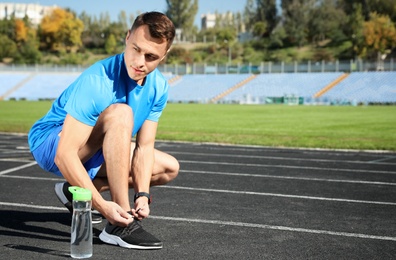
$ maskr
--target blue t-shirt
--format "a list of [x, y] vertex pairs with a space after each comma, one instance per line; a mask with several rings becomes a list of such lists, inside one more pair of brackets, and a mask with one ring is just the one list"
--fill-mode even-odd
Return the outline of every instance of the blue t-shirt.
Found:
[[124, 103], [129, 105], [132, 109], [134, 122], [132, 136], [138, 132], [145, 120], [158, 121], [167, 102], [169, 86], [164, 76], [156, 69], [146, 76], [144, 86], [140, 86], [128, 76], [124, 61], [124, 54], [122, 53], [98, 62], [94, 64], [86, 70], [67, 88], [63, 92], [53, 103], [51, 108], [47, 114], [33, 125], [28, 135], [28, 140], [31, 152], [33, 151], [47, 138], [53, 128], [63, 125], [67, 113], [79, 121], [90, 126], [94, 126], [100, 114], [108, 107], [112, 104], [119, 103]]

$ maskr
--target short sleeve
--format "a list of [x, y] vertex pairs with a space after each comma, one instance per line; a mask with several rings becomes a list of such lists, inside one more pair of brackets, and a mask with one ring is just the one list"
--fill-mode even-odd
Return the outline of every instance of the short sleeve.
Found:
[[161, 94], [156, 101], [147, 119], [151, 121], [158, 122], [161, 115], [166, 106], [168, 98], [168, 90], [169, 86], [168, 83], [165, 83], [165, 85], [161, 92]]
[[97, 75], [93, 75], [83, 75], [73, 83], [73, 89], [70, 95], [65, 108], [66, 112], [82, 123], [92, 126], [94, 126], [100, 114], [111, 104], [112, 100], [112, 94], [110, 91], [111, 89], [109, 80], [103, 77]]

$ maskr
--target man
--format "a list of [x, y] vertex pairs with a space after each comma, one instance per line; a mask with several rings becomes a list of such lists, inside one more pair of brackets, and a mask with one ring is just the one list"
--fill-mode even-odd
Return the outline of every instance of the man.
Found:
[[[104, 242], [129, 248], [144, 249], [155, 249], [162, 248], [162, 242], [141, 228], [140, 221], [149, 215], [150, 196], [149, 191], [150, 186], [166, 184], [178, 175], [179, 165], [175, 158], [154, 148], [156, 132], [159, 118], [166, 105], [169, 85], [157, 68], [169, 50], [175, 35], [174, 25], [164, 14], [156, 12], [148, 12], [137, 17], [125, 40], [126, 46], [124, 52], [96, 63], [81, 74], [54, 102], [48, 113], [34, 124], [28, 135], [30, 148], [35, 159], [43, 169], [64, 177], [67, 182], [55, 184], [55, 192], [59, 199], [70, 209], [71, 196], [67, 189], [71, 185], [86, 188], [92, 191], [92, 205], [109, 221], [100, 235], [100, 239]], [[131, 207], [128, 192], [128, 188], [135, 188], [134, 208]], [[99, 193], [110, 189], [111, 201], [106, 201]], [[135, 142], [131, 141], [132, 136], [136, 136]]]

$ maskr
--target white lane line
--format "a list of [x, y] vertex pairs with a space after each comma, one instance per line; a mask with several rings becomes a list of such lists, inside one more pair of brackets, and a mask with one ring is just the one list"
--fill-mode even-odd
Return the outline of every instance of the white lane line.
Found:
[[6, 170], [0, 171], [0, 176], [8, 173], [20, 170], [26, 168], [30, 167], [37, 164], [38, 163], [34, 161], [24, 165], [12, 168]]
[[[202, 188], [184, 187], [178, 186], [165, 185], [161, 186], [155, 186], [158, 188], [176, 189], [183, 190], [191, 190], [208, 192], [227, 193], [232, 194], [251, 195], [266, 196], [279, 197], [299, 199], [317, 200], [338, 202], [357, 203], [368, 204], [381, 205], [396, 206], [396, 203], [390, 202], [373, 201], [357, 200], [346, 199], [321, 197], [309, 196], [293, 195], [287, 194], [265, 193], [260, 192], [240, 191], [226, 190], [210, 189]], [[59, 181], [64, 181], [64, 179], [60, 178], [31, 177], [24, 176], [0, 175], [0, 177], [7, 178], [31, 179], [36, 180]]]
[[31, 158], [23, 157], [15, 158], [15, 157], [13, 158], [4, 158], [0, 159], [0, 162], [20, 162], [18, 163], [25, 162], [32, 162]]
[[[236, 177], [248, 177], [267, 178], [293, 180], [314, 181], [323, 182], [346, 183], [358, 184], [371, 185], [396, 186], [396, 183], [385, 182], [371, 181], [348, 180], [334, 179], [330, 179], [310, 178], [302, 177], [280, 176], [253, 174], [238, 173], [224, 172], [199, 171], [191, 170], [180, 170], [180, 172], [189, 173], [195, 173], [213, 175], [238, 176]], [[53, 178], [45, 177], [20, 176], [20, 175], [0, 175], [0, 177], [12, 178], [21, 179], [42, 180], [53, 181], [64, 181], [64, 179], [60, 177]]]
[[26, 208], [40, 209], [51, 210], [55, 210], [68, 211], [67, 208], [63, 207], [46, 206], [38, 205], [29, 204], [17, 203], [4, 202], [0, 202], [0, 205], [5, 206], [17, 207]]
[[209, 192], [226, 193], [232, 194], [253, 195], [263, 196], [280, 197], [297, 199], [318, 200], [325, 201], [342, 202], [353, 203], [370, 204], [379, 205], [396, 206], [396, 202], [369, 201], [363, 200], [342, 199], [338, 198], [317, 197], [313, 196], [290, 195], [288, 194], [265, 193], [259, 192], [242, 191], [222, 190], [214, 189], [198, 188], [186, 187], [166, 185], [164, 186], [157, 186], [157, 188], [177, 189], [182, 190], [189, 190]]
[[[379, 159], [370, 161], [370, 163], [382, 163], [387, 161], [390, 160], [396, 159], [396, 156], [391, 156], [393, 157], [386, 157]], [[391, 164], [390, 162], [389, 164]], [[394, 164], [393, 162], [392, 164]]]
[[[251, 223], [239, 222], [228, 221], [212, 220], [198, 219], [184, 218], [161, 216], [156, 216], [150, 215], [150, 218], [163, 220], [185, 222], [190, 222], [204, 224], [222, 225], [242, 227], [255, 228], [267, 229], [284, 231], [316, 234], [338, 236], [357, 238], [379, 240], [396, 241], [396, 237], [382, 236], [373, 235], [357, 233], [342, 232], [323, 230], [310, 229], [271, 225]], [[67, 211], [67, 209], [63, 207], [44, 206], [16, 203], [0, 202], [0, 206], [5, 206], [25, 208], [29, 208], [49, 210], [54, 210]]]
[[251, 174], [240, 173], [222, 172], [205, 171], [187, 170], [180, 170], [180, 172], [191, 173], [195, 173], [213, 175], [224, 175], [228, 176], [247, 177], [271, 178], [276, 179], [285, 179], [296, 180], [311, 181], [326, 182], [347, 183], [360, 184], [377, 185], [381, 185], [396, 186], [396, 183], [387, 182], [369, 181], [350, 180], [332, 179], [311, 178], [305, 177], [280, 176], [269, 175]]
[[214, 165], [223, 165], [234, 166], [255, 167], [277, 168], [299, 169], [327, 171], [348, 172], [374, 173], [377, 174], [381, 173], [382, 174], [396, 174], [396, 172], [392, 171], [367, 170], [353, 169], [331, 168], [314, 167], [304, 166], [296, 166], [280, 165], [262, 164], [258, 164], [236, 163], [224, 162], [202, 161], [178, 160], [180, 161], [178, 162], [185, 163], [197, 164]]
[[27, 176], [9, 175], [0, 175], [0, 177], [7, 178], [21, 179], [36, 180], [51, 181], [64, 182], [65, 180], [64, 178], [60, 177], [53, 178], [43, 177], [37, 177]]
[[368, 164], [373, 165], [371, 164], [388, 165], [396, 165], [396, 163], [388, 162], [382, 162], [391, 159], [396, 158], [396, 157], [388, 157], [376, 160], [367, 161], [345, 160], [324, 159], [314, 158], [310, 158], [288, 157], [267, 156], [257, 155], [252, 155], [230, 154], [223, 154], [205, 153], [183, 152], [171, 151], [167, 153], [174, 154], [191, 155], [198, 156], [196, 155], [215, 157], [220, 157], [225, 158], [223, 157], [236, 158], [247, 158], [266, 159], [281, 160], [292, 161], [327, 162], [343, 163], [354, 164]]
[[277, 230], [293, 232], [311, 233], [316, 234], [328, 235], [349, 237], [358, 238], [379, 240], [396, 241], [396, 237], [382, 236], [371, 235], [365, 234], [344, 232], [340, 232], [323, 230], [307, 229], [301, 228], [297, 228], [282, 226], [278, 226], [262, 224], [247, 223], [241, 222], [223, 221], [211, 220], [193, 219], [172, 217], [152, 216], [150, 214], [150, 218], [157, 219], [175, 221], [189, 222], [209, 224], [222, 225], [257, 228]]

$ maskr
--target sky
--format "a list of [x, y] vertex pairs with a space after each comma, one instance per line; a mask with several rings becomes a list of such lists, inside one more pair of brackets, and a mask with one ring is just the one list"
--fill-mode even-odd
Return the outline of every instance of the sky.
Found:
[[[142, 12], [149, 11], [156, 11], [165, 12], [166, 8], [166, 0], [145, 0], [141, 1], [133, 0], [127, 1], [129, 0], [30, 0], [5, 0], [4, 3], [33, 3], [48, 6], [56, 5], [63, 8], [69, 8], [79, 14], [84, 11], [90, 15], [96, 15], [98, 18], [100, 13], [108, 12], [112, 20], [116, 21], [119, 13], [123, 9], [128, 15], [131, 14], [136, 15], [138, 11]], [[202, 14], [219, 12], [217, 13], [224, 13], [228, 11], [235, 13], [236, 12], [243, 12], [247, 0], [225, 0], [227, 1], [219, 0], [198, 0], [199, 9], [194, 23], [199, 29], [201, 24], [200, 20]]]

